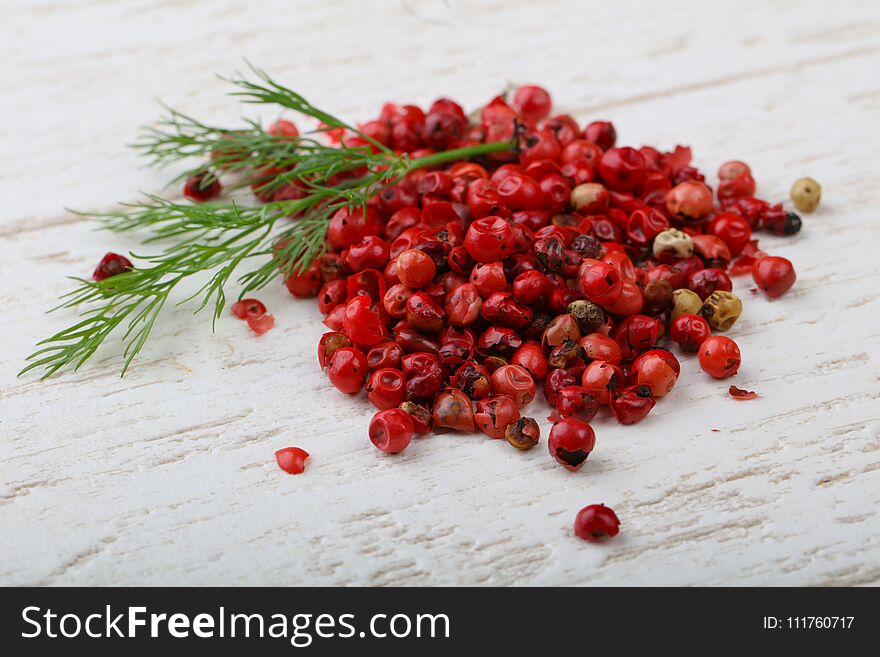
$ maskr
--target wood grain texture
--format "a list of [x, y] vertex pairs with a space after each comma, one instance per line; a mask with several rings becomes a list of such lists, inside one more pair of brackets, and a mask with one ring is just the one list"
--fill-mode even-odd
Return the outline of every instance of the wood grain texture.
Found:
[[[880, 450], [878, 257], [880, 71], [880, 5], [874, 2], [816, 3], [744, 1], [712, 4], [711, 12], [691, 3], [512, 2], [170, 2], [79, 0], [1, 4], [0, 199], [0, 541], [0, 584], [55, 584], [483, 584], [868, 585], [880, 583]], [[585, 120], [612, 118], [624, 143], [690, 144], [707, 173], [730, 157], [750, 161], [764, 197], [783, 200], [793, 179], [808, 174], [823, 184], [823, 204], [794, 239], [761, 238], [767, 249], [794, 260], [800, 279], [790, 294], [773, 302], [749, 293], [749, 281], [736, 281], [747, 310], [733, 331], [746, 359], [736, 385], [761, 392], [760, 400], [739, 403], [726, 396], [727, 382], [710, 381], [686, 358], [679, 385], [645, 422], [627, 429], [599, 419], [597, 449], [581, 473], [568, 474], [549, 460], [545, 446], [523, 455], [484, 437], [446, 435], [420, 439], [396, 459], [379, 455], [366, 439], [369, 403], [333, 392], [314, 362], [314, 346], [322, 330], [317, 309], [274, 286], [260, 295], [277, 317], [277, 328], [259, 339], [232, 318], [219, 321], [216, 334], [186, 307], [170, 311], [129, 376], [119, 380], [119, 347], [113, 343], [80, 372], [42, 381], [14, 376], [35, 341], [70, 323], [71, 314], [43, 315], [73, 275], [86, 275], [106, 250], [138, 249], [136, 240], [95, 232], [63, 207], [97, 210], [161, 187], [168, 174], [144, 169], [124, 144], [157, 115], [156, 98], [211, 120], [233, 122], [239, 113], [214, 75], [240, 69], [244, 56], [347, 119], [368, 119], [388, 99], [424, 103], [451, 94], [473, 108], [511, 82], [539, 81], [551, 90], [559, 108]], [[613, 505], [625, 524], [619, 539], [596, 547], [574, 539], [570, 527], [577, 508], [596, 501]], [[272, 451], [292, 443], [312, 452], [306, 476], [286, 477], [274, 466]]]

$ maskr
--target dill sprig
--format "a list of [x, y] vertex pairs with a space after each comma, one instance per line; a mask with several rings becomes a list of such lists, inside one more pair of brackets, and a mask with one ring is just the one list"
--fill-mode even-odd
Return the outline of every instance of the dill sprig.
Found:
[[222, 202], [199, 204], [179, 203], [153, 195], [109, 213], [83, 214], [99, 221], [103, 228], [116, 232], [146, 229], [151, 233], [146, 242], [173, 241], [156, 255], [131, 255], [142, 263], [131, 270], [98, 282], [74, 277], [78, 284], [54, 310], [86, 306], [75, 324], [40, 342], [21, 373], [42, 368], [44, 378], [67, 366], [81, 367], [117, 328], [125, 345], [123, 375], [147, 341], [163, 308], [179, 284], [201, 273], [209, 278], [196, 292], [176, 304], [196, 301], [196, 313], [211, 306], [213, 321], [220, 317], [226, 302], [225, 290], [244, 261], [258, 260], [256, 265], [234, 279], [241, 286], [239, 299], [277, 279], [306, 270], [324, 250], [326, 229], [335, 211], [362, 206], [383, 187], [401, 179], [410, 170], [512, 149], [513, 143], [484, 144], [437, 153], [413, 160], [394, 152], [252, 67], [258, 81], [239, 76], [228, 81], [237, 89], [230, 94], [245, 103], [272, 104], [291, 109], [320, 121], [328, 129], [340, 128], [359, 137], [367, 145], [332, 147], [309, 135], [292, 138], [266, 134], [255, 121], [243, 129], [219, 128], [171, 109], [156, 127], [147, 129], [135, 146], [156, 167], [196, 158], [201, 161], [174, 180], [195, 174], [239, 174], [239, 186], [257, 182], [271, 190], [293, 182], [303, 190], [302, 199], [273, 201], [256, 207]]

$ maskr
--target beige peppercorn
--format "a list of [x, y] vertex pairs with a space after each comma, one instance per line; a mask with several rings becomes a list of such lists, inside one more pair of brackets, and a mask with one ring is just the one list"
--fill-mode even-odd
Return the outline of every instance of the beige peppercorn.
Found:
[[673, 291], [673, 307], [671, 312], [671, 316], [673, 320], [684, 314], [698, 314], [703, 304], [702, 299], [694, 292], [685, 288], [681, 288]]
[[809, 213], [813, 211], [818, 207], [821, 197], [821, 186], [812, 178], [806, 177], [796, 180], [790, 191], [790, 195], [795, 206], [799, 211]]
[[712, 328], [721, 331], [725, 331], [733, 326], [742, 313], [742, 303], [738, 296], [728, 291], [715, 290], [704, 302], [699, 313], [709, 324]]
[[667, 228], [655, 236], [653, 243], [653, 253], [655, 257], [665, 254], [670, 254], [680, 258], [686, 258], [692, 255], [694, 248], [693, 241], [690, 235], [680, 230], [673, 228]]

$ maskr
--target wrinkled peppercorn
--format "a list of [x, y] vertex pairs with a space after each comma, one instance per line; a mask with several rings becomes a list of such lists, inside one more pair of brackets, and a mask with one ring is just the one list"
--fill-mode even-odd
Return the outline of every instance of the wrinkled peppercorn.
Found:
[[699, 313], [714, 329], [724, 331], [733, 326], [741, 314], [742, 310], [741, 300], [731, 292], [717, 290], [707, 298], [700, 309]]
[[605, 313], [600, 306], [590, 301], [584, 300], [578, 300], [571, 303], [567, 308], [567, 312], [574, 317], [582, 335], [587, 335], [591, 333], [596, 332], [606, 323], [607, 318]]
[[528, 417], [524, 417], [508, 425], [505, 431], [505, 437], [509, 444], [521, 450], [526, 450], [530, 449], [538, 444], [540, 436], [540, 429], [537, 423], [533, 418]]

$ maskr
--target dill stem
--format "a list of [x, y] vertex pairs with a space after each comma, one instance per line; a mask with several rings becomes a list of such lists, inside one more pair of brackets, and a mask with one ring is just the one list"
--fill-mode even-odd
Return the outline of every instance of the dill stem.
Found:
[[436, 153], [411, 160], [407, 170], [413, 170], [443, 164], [448, 162], [476, 157], [493, 153], [512, 150], [513, 145], [510, 141], [504, 142], [497, 142], [453, 149]]

